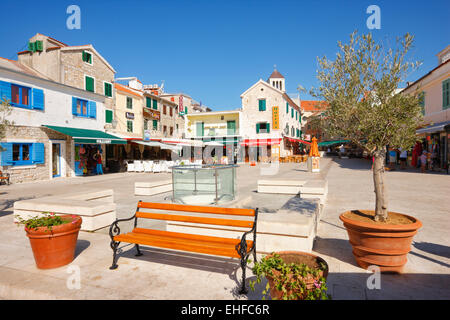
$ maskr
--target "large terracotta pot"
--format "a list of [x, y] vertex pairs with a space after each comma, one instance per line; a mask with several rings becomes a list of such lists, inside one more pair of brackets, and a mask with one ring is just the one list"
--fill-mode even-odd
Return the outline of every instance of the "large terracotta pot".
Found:
[[53, 226], [51, 231], [46, 228], [48, 227], [40, 227], [36, 229], [25, 229], [30, 242], [37, 267], [41, 269], [45, 269], [56, 268], [67, 264], [73, 261], [79, 231], [81, 227], [82, 218], [78, 216], [74, 217], [70, 215], [63, 215], [60, 217], [71, 219], [74, 223], [67, 223], [57, 226]]
[[[352, 245], [355, 258], [358, 265], [365, 269], [372, 265], [378, 266], [381, 272], [402, 272], [403, 268], [407, 261], [407, 255], [411, 248], [411, 244], [413, 237], [422, 224], [419, 220], [413, 217], [397, 213], [396, 214], [404, 216], [413, 222], [409, 224], [396, 225], [388, 224], [376, 224], [368, 222], [356, 221], [343, 216], [348, 212], [345, 212], [339, 217], [347, 230], [349, 237], [350, 244]], [[362, 212], [368, 212], [372, 214], [374, 211], [366, 210]]]
[[[312, 289], [314, 286], [314, 281], [318, 281], [322, 277], [327, 278], [328, 274], [328, 265], [325, 260], [313, 254], [299, 251], [280, 251], [275, 254], [279, 254], [286, 264], [295, 263], [304, 263], [310, 267], [314, 267], [307, 261], [305, 261], [305, 257], [310, 257], [316, 260], [315, 261], [324, 263], [326, 266], [326, 270], [320, 271], [318, 277], [313, 277], [312, 275], [308, 275], [308, 277], [303, 280], [306, 284], [307, 289]], [[269, 283], [270, 289], [270, 294], [272, 299], [281, 300], [283, 296], [283, 292], [276, 289], [275, 282], [273, 278], [269, 276], [266, 277]], [[280, 272], [274, 269], [272, 272], [276, 275]], [[292, 291], [288, 291], [289, 295]], [[267, 256], [270, 257], [271, 255]]]

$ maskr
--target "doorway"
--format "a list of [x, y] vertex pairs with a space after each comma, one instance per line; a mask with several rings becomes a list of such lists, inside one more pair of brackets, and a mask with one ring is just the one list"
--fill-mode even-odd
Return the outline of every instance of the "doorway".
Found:
[[53, 178], [57, 177], [61, 177], [61, 144], [59, 143], [52, 143], [52, 176]]

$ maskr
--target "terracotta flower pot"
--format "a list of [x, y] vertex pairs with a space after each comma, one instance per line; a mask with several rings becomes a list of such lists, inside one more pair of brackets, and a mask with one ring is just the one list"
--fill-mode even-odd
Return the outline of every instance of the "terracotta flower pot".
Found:
[[[407, 215], [393, 212], [388, 212], [407, 218], [412, 223], [404, 224], [386, 224], [357, 221], [344, 216], [348, 211], [340, 215], [340, 219], [343, 223], [348, 232], [350, 244], [352, 245], [355, 258], [358, 265], [365, 269], [372, 265], [378, 266], [382, 272], [402, 272], [403, 268], [407, 261], [407, 255], [411, 249], [411, 244], [413, 237], [422, 224], [418, 219]], [[373, 215], [374, 211], [365, 210], [360, 212]]]
[[[320, 262], [326, 265], [326, 269], [324, 271], [320, 271], [318, 276], [314, 277], [315, 276], [309, 274], [304, 280], [307, 289], [312, 289], [314, 286], [314, 281], [318, 281], [322, 277], [327, 278], [328, 274], [328, 265], [325, 260], [315, 255], [309, 253], [298, 251], [281, 251], [277, 252], [286, 264], [295, 263], [299, 264], [303, 263], [310, 267], [314, 267], [314, 264], [318, 264]], [[275, 281], [272, 277], [266, 276], [269, 283], [270, 289], [270, 294], [272, 299], [281, 300], [283, 296], [283, 292], [276, 289]], [[278, 275], [280, 272], [276, 270], [273, 270], [274, 275]], [[287, 294], [289, 295], [294, 291], [288, 290]], [[270, 257], [271, 255], [267, 256]]]
[[36, 229], [25, 229], [30, 242], [37, 267], [41, 269], [45, 269], [56, 268], [67, 264], [73, 261], [79, 231], [81, 227], [82, 219], [81, 217], [77, 216], [73, 218], [71, 215], [63, 215], [60, 217], [71, 219], [71, 222], [52, 227], [52, 230], [48, 230], [47, 227], [39, 227]]

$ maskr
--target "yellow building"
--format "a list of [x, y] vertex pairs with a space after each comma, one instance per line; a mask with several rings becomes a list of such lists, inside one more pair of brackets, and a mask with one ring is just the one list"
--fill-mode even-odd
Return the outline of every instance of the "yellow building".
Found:
[[[202, 141], [205, 147], [209, 146], [214, 148], [216, 152], [213, 151], [213, 156], [219, 149], [222, 145], [221, 153], [223, 151], [222, 155], [228, 157], [228, 163], [236, 163], [240, 148], [240, 142], [242, 138], [240, 134], [241, 111], [235, 110], [233, 111], [205, 112], [194, 113], [186, 115], [186, 129], [185, 131], [187, 139]], [[215, 160], [219, 161], [222, 159], [217, 159]]]

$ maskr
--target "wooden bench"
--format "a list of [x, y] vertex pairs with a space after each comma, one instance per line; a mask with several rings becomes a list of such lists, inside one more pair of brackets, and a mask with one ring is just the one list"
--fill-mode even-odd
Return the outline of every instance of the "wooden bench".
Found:
[[[113, 262], [110, 269], [117, 269], [117, 254], [118, 246], [122, 242], [135, 244], [137, 252], [136, 256], [141, 256], [140, 245], [213, 255], [239, 258], [242, 271], [242, 282], [240, 293], [248, 293], [245, 283], [245, 276], [248, 256], [252, 253], [256, 263], [256, 226], [258, 209], [246, 209], [200, 206], [160, 203], [151, 203], [139, 201], [137, 207], [136, 213], [128, 219], [118, 219], [110, 226], [111, 247], [113, 251]], [[249, 230], [243, 233], [241, 239], [237, 239], [186, 233], [148, 229], [136, 227], [138, 219], [152, 219], [170, 221], [187, 222], [204, 225], [225, 226], [244, 228]], [[179, 215], [178, 211], [189, 213], [218, 215], [231, 217], [242, 216], [252, 217], [252, 220], [243, 220], [186, 215]], [[128, 233], [120, 234], [119, 222], [134, 220], [134, 229]], [[247, 240], [246, 236], [252, 232], [253, 240]], [[159, 210], [165, 213], [148, 212], [148, 210]], [[164, 212], [177, 210], [177, 214]]]
[[3, 173], [1, 170], [0, 172], [0, 181], [4, 181], [7, 182], [8, 185], [10, 185], [10, 175], [7, 173]]

